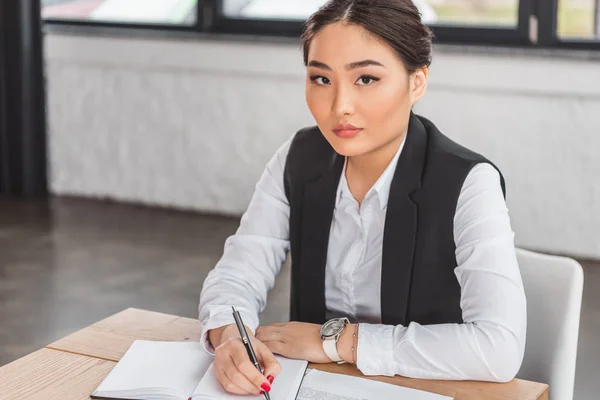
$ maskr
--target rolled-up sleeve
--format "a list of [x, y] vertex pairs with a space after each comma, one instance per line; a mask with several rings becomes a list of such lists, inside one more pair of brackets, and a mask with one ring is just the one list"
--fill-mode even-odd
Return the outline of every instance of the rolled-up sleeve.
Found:
[[207, 351], [214, 352], [206, 337], [208, 331], [234, 322], [231, 311], [231, 306], [236, 306], [245, 324], [254, 331], [259, 323], [258, 314], [264, 310], [266, 304], [268, 291], [272, 289], [276, 278], [289, 252], [289, 205], [284, 190], [283, 177], [285, 162], [291, 142], [291, 138], [281, 147], [267, 165], [257, 185], [250, 203], [242, 218], [237, 232], [226, 240], [223, 256], [204, 281], [199, 304], [199, 317], [202, 327], [201, 340]]
[[490, 164], [483, 163], [473, 167], [464, 183], [459, 198], [454, 220], [454, 232], [457, 266], [455, 274], [461, 287], [462, 324], [421, 325], [413, 322], [406, 326], [391, 326], [372, 324], [360, 324], [357, 352], [357, 366], [365, 375], [400, 375], [412, 378], [506, 382], [514, 378], [521, 365], [525, 348], [526, 326], [526, 300], [514, 245], [514, 233], [511, 228], [508, 212], [501, 188], [499, 174]]

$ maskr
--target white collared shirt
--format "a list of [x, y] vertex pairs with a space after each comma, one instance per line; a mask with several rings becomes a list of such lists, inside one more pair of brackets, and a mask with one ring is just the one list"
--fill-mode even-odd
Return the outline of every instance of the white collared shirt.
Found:
[[[341, 174], [337, 190], [336, 203], [331, 226], [328, 249], [325, 280], [326, 306], [333, 314], [348, 316], [367, 322], [381, 323], [381, 309], [380, 305], [383, 235], [389, 191], [399, 157], [405, 144], [404, 140], [390, 163], [359, 205], [349, 189], [345, 173]], [[346, 171], [347, 159], [342, 170]]]
[[[357, 353], [357, 366], [366, 375], [400, 375], [413, 378], [500, 381], [511, 380], [520, 367], [524, 351], [526, 331], [526, 302], [514, 246], [514, 237], [502, 191], [498, 172], [490, 164], [479, 164], [470, 171], [462, 187], [454, 218], [454, 232], [457, 266], [455, 274], [461, 287], [461, 306], [464, 324], [421, 325], [413, 322], [406, 326], [381, 325], [380, 303], [382, 250], [384, 224], [391, 181], [404, 144], [403, 142], [391, 163], [365, 197], [360, 208], [350, 191], [343, 172], [340, 178], [330, 234], [326, 268], [325, 296], [327, 310], [360, 319]], [[235, 235], [227, 239], [223, 256], [205, 280], [200, 298], [199, 315], [203, 330], [202, 342], [206, 344], [206, 331], [232, 323], [231, 306], [237, 306], [245, 323], [254, 331], [259, 324], [258, 314], [264, 310], [268, 291], [273, 287], [276, 277], [290, 250], [289, 233], [289, 205], [284, 191], [283, 174], [291, 138], [278, 151], [268, 164], [256, 187], [255, 193]]]

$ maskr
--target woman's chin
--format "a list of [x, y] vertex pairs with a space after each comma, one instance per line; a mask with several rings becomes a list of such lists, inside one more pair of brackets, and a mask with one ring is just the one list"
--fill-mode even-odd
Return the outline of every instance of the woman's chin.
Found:
[[347, 157], [354, 157], [359, 156], [365, 154], [369, 152], [369, 146], [366, 146], [363, 140], [361, 140], [357, 137], [352, 139], [340, 138], [334, 137], [336, 138], [327, 138], [330, 144], [338, 154]]

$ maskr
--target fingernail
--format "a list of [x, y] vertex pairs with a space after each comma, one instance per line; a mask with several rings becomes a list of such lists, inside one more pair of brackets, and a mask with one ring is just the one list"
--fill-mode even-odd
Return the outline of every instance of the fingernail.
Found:
[[273, 383], [274, 377], [272, 375], [268, 375], [270, 376], [267, 376], [267, 379], [271, 385]]
[[270, 383], [265, 382], [261, 385], [261, 389], [262, 389], [267, 392], [270, 392], [271, 388], [269, 384]]

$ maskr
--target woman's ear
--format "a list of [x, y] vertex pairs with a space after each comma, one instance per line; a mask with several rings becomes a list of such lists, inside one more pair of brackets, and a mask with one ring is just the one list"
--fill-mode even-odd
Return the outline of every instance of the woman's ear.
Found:
[[424, 66], [411, 73], [410, 80], [410, 88], [411, 106], [417, 103], [425, 94], [427, 88], [428, 80], [428, 67]]

